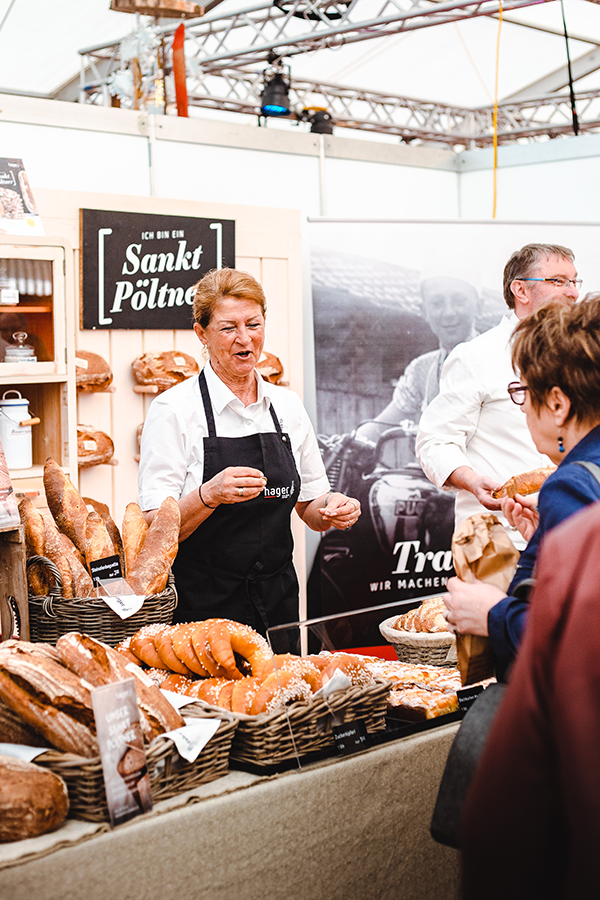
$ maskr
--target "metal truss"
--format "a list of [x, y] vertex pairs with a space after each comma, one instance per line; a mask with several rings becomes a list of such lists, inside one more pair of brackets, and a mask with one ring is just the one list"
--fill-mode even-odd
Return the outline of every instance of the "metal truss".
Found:
[[[448, 0], [347, 0], [278, 0], [232, 13], [219, 12], [186, 22], [186, 48], [188, 100], [191, 106], [260, 116], [263, 71], [256, 71], [256, 63], [275, 62], [295, 55], [436, 25], [498, 13], [499, 0]], [[456, 147], [483, 147], [493, 142], [493, 108], [467, 109], [382, 93], [292, 77], [290, 96], [293, 109], [298, 113], [305, 107], [326, 107], [337, 127], [396, 135], [403, 141], [435, 142]], [[498, 143], [556, 137], [573, 131], [569, 96], [555, 93], [508, 102], [498, 107]], [[87, 103], [110, 104], [108, 85], [113, 74], [128, 67], [130, 60], [121, 58], [120, 42], [82, 49], [82, 79], [80, 99]], [[600, 92], [589, 91], [576, 96], [580, 132], [600, 129]], [[167, 55], [176, 24], [156, 28]], [[541, 0], [503, 0], [503, 11], [529, 6]]]
[[[244, 67], [261, 61], [286, 58], [302, 53], [329, 48], [399, 33], [499, 13], [500, 0], [359, 0], [278, 0], [230, 13], [217, 12], [199, 19], [186, 21], [186, 57], [192, 55], [203, 68]], [[87, 58], [106, 59], [114, 55], [117, 43], [80, 50]], [[553, 0], [504, 0], [501, 7], [505, 11], [522, 8]], [[158, 29], [166, 38], [171, 36], [177, 26], [171, 24]]]
[[[325, 107], [338, 127], [397, 135], [405, 142], [420, 141], [435, 142], [454, 146], [483, 147], [493, 143], [493, 107], [462, 108], [321, 82], [293, 78], [290, 91], [291, 106], [297, 114], [307, 107]], [[498, 105], [498, 143], [554, 137], [573, 132], [569, 94], [551, 95]], [[204, 73], [189, 80], [188, 95], [189, 105], [259, 116], [261, 104], [260, 96], [263, 85], [262, 72], [249, 73], [238, 69]], [[577, 108], [580, 132], [600, 129], [600, 90], [577, 94]]]

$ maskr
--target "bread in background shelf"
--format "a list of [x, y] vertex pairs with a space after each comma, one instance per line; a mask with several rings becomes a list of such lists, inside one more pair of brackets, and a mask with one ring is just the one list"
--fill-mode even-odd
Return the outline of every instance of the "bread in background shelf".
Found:
[[146, 386], [153, 386], [158, 388], [158, 392], [163, 391], [193, 376], [198, 375], [200, 370], [197, 361], [190, 355], [178, 350], [170, 350], [168, 351], [150, 351], [136, 358], [132, 363], [132, 374], [137, 385]]
[[103, 464], [113, 464], [114, 445], [112, 440], [109, 435], [90, 426], [79, 424], [77, 430], [78, 466], [82, 468]]
[[113, 374], [109, 365], [100, 355], [79, 349], [78, 349], [75, 356], [76, 370], [76, 386], [78, 391], [87, 392], [99, 392], [104, 391], [112, 384], [113, 378]]

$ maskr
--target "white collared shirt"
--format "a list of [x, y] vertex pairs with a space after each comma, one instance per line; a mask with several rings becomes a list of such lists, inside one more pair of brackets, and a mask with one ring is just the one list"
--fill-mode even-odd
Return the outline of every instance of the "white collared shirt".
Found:
[[[519, 320], [514, 312], [504, 316], [498, 325], [469, 342], [457, 345], [449, 355], [443, 367], [439, 393], [425, 410], [420, 420], [416, 443], [416, 454], [428, 478], [441, 489], [454, 470], [461, 466], [468, 466], [480, 475], [487, 475], [503, 484], [511, 476], [537, 467], [551, 465], [550, 460], [536, 449], [526, 424], [526, 419], [521, 409], [513, 403], [507, 391], [508, 384], [516, 379], [511, 362], [511, 336]], [[471, 492], [459, 489], [456, 496], [455, 521], [457, 526], [468, 517], [486, 511]], [[515, 543], [521, 543], [515, 532], [510, 531]], [[506, 521], [498, 511], [496, 515], [506, 525]]]
[[[199, 488], [203, 480], [203, 439], [209, 435], [197, 377], [192, 377], [157, 396], [150, 405], [142, 434], [138, 482], [140, 507], [144, 510], [156, 509], [168, 495], [177, 499]], [[299, 501], [310, 501], [329, 491], [329, 484], [312, 424], [299, 397], [289, 389], [266, 382], [257, 375], [258, 401], [246, 407], [218, 377], [208, 362], [204, 370], [214, 413], [217, 437], [241, 437], [258, 433], [271, 433], [275, 430], [269, 407], [272, 402], [283, 431], [289, 434], [294, 458], [301, 480]]]

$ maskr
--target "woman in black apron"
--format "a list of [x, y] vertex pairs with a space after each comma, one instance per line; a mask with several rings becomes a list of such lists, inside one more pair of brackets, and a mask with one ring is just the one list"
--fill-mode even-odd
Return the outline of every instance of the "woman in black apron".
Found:
[[[261, 287], [252, 276], [230, 269], [209, 272], [197, 285], [194, 309], [196, 335], [209, 352], [209, 367], [198, 376], [199, 398], [197, 413], [206, 423], [206, 435], [202, 440], [203, 462], [202, 479], [197, 488], [178, 497], [182, 520], [179, 551], [173, 567], [179, 599], [175, 620], [181, 622], [220, 617], [242, 622], [265, 634], [268, 627], [298, 620], [298, 582], [292, 560], [293, 543], [290, 520], [294, 507], [307, 525], [318, 532], [332, 527], [349, 528], [360, 516], [359, 502], [328, 490], [311, 500], [298, 501], [302, 483], [293, 453], [291, 436], [283, 432], [274, 404], [268, 403], [269, 418], [266, 425], [273, 430], [248, 433], [251, 417], [244, 418], [244, 410], [259, 401], [259, 377], [255, 369], [263, 350], [266, 301]], [[239, 436], [219, 434], [209, 383], [223, 405], [223, 384], [242, 404], [230, 404], [239, 414]], [[327, 484], [324, 468], [320, 482]]]

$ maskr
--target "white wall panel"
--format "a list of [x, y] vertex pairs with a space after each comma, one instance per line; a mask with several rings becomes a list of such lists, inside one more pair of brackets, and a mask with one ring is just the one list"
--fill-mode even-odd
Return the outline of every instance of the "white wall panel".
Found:
[[455, 172], [328, 158], [325, 163], [326, 175], [326, 216], [345, 218], [394, 218], [417, 217], [455, 218], [458, 214], [457, 176]]
[[34, 191], [36, 186], [58, 190], [98, 191], [146, 196], [150, 191], [148, 167], [148, 143], [145, 137], [34, 124], [0, 122], [0, 148], [2, 156], [23, 158]]
[[300, 209], [307, 215], [317, 215], [319, 207], [318, 180], [318, 160], [310, 157], [206, 145], [158, 140], [154, 144], [156, 170], [155, 177], [156, 195], [166, 197]]

